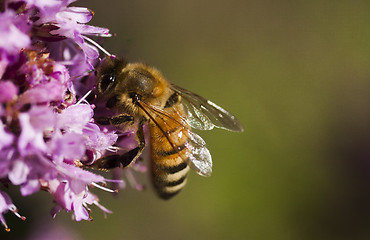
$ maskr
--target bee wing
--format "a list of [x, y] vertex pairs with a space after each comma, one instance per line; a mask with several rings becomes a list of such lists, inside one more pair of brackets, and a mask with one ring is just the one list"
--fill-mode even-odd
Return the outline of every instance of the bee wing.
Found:
[[176, 85], [172, 84], [171, 89], [176, 92], [182, 96], [182, 102], [184, 106], [187, 113], [187, 123], [193, 128], [201, 130], [210, 130], [215, 127], [237, 132], [241, 132], [245, 130], [237, 119], [231, 114], [224, 109], [212, 102], [192, 92], [182, 88]]
[[212, 172], [212, 158], [210, 153], [206, 146], [205, 142], [200, 136], [189, 130], [188, 132], [189, 134], [189, 149], [192, 151], [186, 160], [189, 166], [196, 172], [200, 175], [203, 176], [210, 176]]
[[[212, 172], [212, 158], [210, 153], [206, 146], [205, 142], [200, 136], [193, 132], [191, 130], [182, 117], [177, 119], [176, 119], [167, 113], [167, 112], [160, 109], [147, 103], [142, 102], [141, 107], [144, 111], [154, 123], [161, 131], [167, 140], [170, 144], [173, 150], [185, 161], [186, 161], [190, 168], [191, 168], [201, 176], [210, 176]], [[182, 154], [175, 144], [170, 136], [171, 129], [179, 128], [185, 129], [188, 136], [188, 141], [185, 147], [189, 150], [188, 154]], [[156, 118], [152, 117], [156, 114]]]

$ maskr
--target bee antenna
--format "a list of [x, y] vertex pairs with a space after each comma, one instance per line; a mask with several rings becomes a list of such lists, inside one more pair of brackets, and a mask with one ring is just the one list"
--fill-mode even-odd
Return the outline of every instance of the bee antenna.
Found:
[[70, 76], [70, 80], [72, 80], [72, 81], [78, 78], [86, 76], [90, 73], [96, 70], [94, 69], [90, 69], [92, 70], [89, 70], [81, 74], [71, 77]]
[[83, 36], [84, 39], [95, 46], [99, 49], [105, 54], [110, 57], [113, 55], [111, 54], [101, 46], [93, 40], [85, 36]]

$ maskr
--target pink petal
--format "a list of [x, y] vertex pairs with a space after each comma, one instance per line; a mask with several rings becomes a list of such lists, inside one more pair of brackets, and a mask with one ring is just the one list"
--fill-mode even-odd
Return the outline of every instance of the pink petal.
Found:
[[12, 168], [8, 175], [9, 179], [14, 185], [18, 185], [23, 183], [26, 182], [28, 174], [29, 174], [30, 170], [26, 163], [24, 161], [20, 160], [15, 160], [12, 165]]
[[91, 106], [87, 104], [80, 104], [76, 105], [73, 105], [67, 108], [60, 114], [58, 114], [58, 127], [72, 132], [81, 133], [84, 127], [91, 119], [93, 115], [93, 111]]
[[6, 102], [12, 100], [16, 98], [18, 93], [18, 88], [10, 81], [1, 81], [0, 84], [0, 102]]
[[20, 191], [22, 195], [23, 196], [27, 196], [32, 194], [40, 190], [40, 185], [39, 180], [35, 179], [33, 180], [29, 180], [24, 184], [21, 186]]

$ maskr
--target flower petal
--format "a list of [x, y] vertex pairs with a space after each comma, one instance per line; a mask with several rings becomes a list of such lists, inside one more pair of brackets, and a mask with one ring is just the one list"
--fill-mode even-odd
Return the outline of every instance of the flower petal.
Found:
[[12, 100], [16, 98], [18, 93], [18, 88], [10, 81], [1, 81], [0, 84], [0, 103], [5, 102]]
[[64, 109], [62, 113], [58, 115], [58, 127], [71, 132], [82, 133], [84, 127], [91, 119], [93, 115], [93, 111], [91, 106], [87, 104], [79, 104], [77, 105], [73, 105], [65, 109]]
[[24, 185], [23, 183], [20, 189], [22, 196], [27, 196], [32, 194], [40, 190], [40, 184], [39, 180], [35, 179], [31, 180], [28, 180]]
[[23, 16], [17, 16], [12, 10], [7, 10], [7, 11], [0, 13], [0, 36], [1, 34], [0, 43], [0, 49], [10, 54], [16, 54], [23, 48], [29, 46], [31, 42], [30, 38], [27, 33], [30, 27], [27, 24], [27, 19]]
[[10, 181], [15, 185], [19, 185], [25, 182], [26, 182], [28, 174], [29, 174], [30, 170], [29, 166], [23, 161], [19, 159], [17, 160], [15, 160], [12, 165], [12, 168], [8, 175]]

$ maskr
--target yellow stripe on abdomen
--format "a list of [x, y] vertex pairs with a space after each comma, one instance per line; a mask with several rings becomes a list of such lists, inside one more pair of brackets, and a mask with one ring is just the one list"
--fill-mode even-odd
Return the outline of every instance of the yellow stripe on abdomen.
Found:
[[177, 128], [167, 135], [167, 139], [158, 127], [150, 127], [151, 137], [151, 155], [152, 159], [151, 166], [153, 184], [156, 191], [159, 196], [164, 199], [168, 199], [180, 192], [185, 185], [189, 168], [185, 160], [187, 159], [189, 151], [187, 147], [188, 138], [185, 129], [181, 128]]

